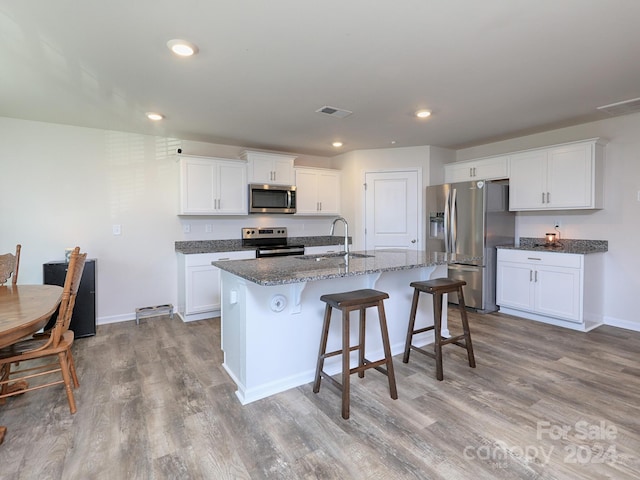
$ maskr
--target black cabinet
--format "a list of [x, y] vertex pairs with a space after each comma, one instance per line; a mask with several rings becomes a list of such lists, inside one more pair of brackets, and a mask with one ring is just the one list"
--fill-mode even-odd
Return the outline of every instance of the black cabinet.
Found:
[[[96, 292], [95, 283], [96, 259], [87, 259], [84, 268], [69, 329], [74, 331], [75, 338], [95, 335], [96, 331], [96, 320], [95, 297]], [[64, 286], [68, 263], [61, 261], [56, 261], [43, 264], [43, 272], [44, 284]], [[55, 313], [50, 320], [45, 329], [53, 327], [57, 318], [57, 313]]]

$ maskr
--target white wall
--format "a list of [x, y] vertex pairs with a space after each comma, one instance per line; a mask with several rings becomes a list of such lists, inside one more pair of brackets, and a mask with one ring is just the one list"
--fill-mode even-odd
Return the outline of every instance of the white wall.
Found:
[[542, 237], [546, 231], [551, 231], [554, 220], [560, 220], [562, 225], [560, 229], [563, 238], [609, 240], [609, 252], [605, 254], [605, 279], [604, 286], [606, 323], [640, 331], [640, 319], [636, 311], [637, 305], [633, 300], [640, 290], [640, 251], [637, 246], [640, 235], [640, 202], [638, 198], [640, 190], [640, 114], [634, 114], [523, 137], [457, 151], [458, 161], [583, 139], [601, 137], [609, 140], [605, 150], [605, 194], [604, 209], [596, 211], [575, 211], [553, 212], [543, 214], [536, 212], [519, 213], [516, 222], [518, 236]]
[[[135, 308], [177, 302], [177, 280], [174, 241], [239, 238], [241, 226], [273, 225], [289, 227], [290, 236], [327, 235], [331, 220], [306, 217], [294, 219], [290, 216], [196, 217], [178, 217], [179, 169], [173, 154], [180, 145], [183, 153], [238, 158], [241, 147], [191, 142], [134, 134], [19, 120], [0, 117], [0, 143], [4, 146], [0, 158], [0, 186], [3, 200], [0, 204], [0, 252], [13, 252], [17, 243], [22, 243], [19, 283], [42, 283], [42, 264], [52, 260], [63, 260], [65, 248], [78, 245], [97, 261], [97, 314], [99, 323], [133, 319]], [[297, 165], [321, 166], [330, 164], [329, 158], [302, 156], [295, 161]], [[122, 226], [122, 234], [114, 237], [111, 227], [116, 224]], [[183, 223], [190, 223], [191, 234], [182, 234]], [[204, 233], [206, 223], [213, 225], [213, 233]]]

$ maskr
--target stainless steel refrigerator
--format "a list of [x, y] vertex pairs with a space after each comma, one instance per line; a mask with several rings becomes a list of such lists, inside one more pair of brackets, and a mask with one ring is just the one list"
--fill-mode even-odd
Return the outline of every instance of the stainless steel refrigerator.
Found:
[[[469, 262], [458, 261], [453, 254], [448, 269], [448, 277], [463, 280], [468, 284], [464, 287], [465, 305], [481, 312], [489, 312], [497, 310], [495, 298], [496, 270], [496, 245], [513, 244], [515, 236], [515, 213], [508, 210], [508, 182], [473, 181], [427, 187], [426, 196], [426, 208], [428, 217], [427, 252], [443, 252], [481, 257], [481, 260]], [[449, 302], [458, 303], [457, 294], [449, 294]]]

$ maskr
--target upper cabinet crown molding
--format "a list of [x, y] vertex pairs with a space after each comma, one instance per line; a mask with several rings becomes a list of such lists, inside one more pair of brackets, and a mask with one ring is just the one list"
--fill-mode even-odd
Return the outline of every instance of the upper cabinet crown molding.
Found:
[[241, 153], [241, 158], [247, 161], [248, 179], [248, 183], [291, 185], [295, 185], [294, 162], [297, 156], [282, 154], [246, 150]]
[[599, 138], [591, 139], [518, 152], [510, 155], [510, 211], [544, 210], [603, 209], [604, 185], [603, 178], [605, 141]]
[[453, 163], [445, 165], [445, 183], [454, 183], [472, 180], [486, 180], [505, 179], [509, 177], [509, 155], [498, 156]]

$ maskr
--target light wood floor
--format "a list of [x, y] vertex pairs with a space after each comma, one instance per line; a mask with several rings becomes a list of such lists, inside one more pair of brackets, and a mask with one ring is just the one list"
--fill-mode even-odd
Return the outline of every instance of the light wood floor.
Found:
[[[309, 384], [242, 407], [234, 396], [235, 387], [221, 366], [219, 319], [183, 324], [178, 318], [158, 317], [98, 327], [98, 336], [76, 340], [75, 355], [81, 386], [75, 393], [79, 412], [70, 416], [63, 388], [49, 388], [10, 399], [0, 407], [0, 424], [8, 427], [7, 437], [0, 447], [0, 479], [380, 479], [602, 479], [640, 479], [640, 334], [605, 326], [586, 334], [499, 315], [471, 315], [471, 326], [478, 368], [469, 369], [462, 349], [451, 345], [445, 349], [444, 382], [435, 381], [433, 360], [413, 352], [408, 366], [394, 357], [400, 399], [390, 400], [385, 376], [371, 370], [363, 380], [352, 376], [351, 419], [341, 419], [339, 394], [325, 381], [319, 394], [313, 394]], [[451, 311], [452, 331], [460, 323]]]

